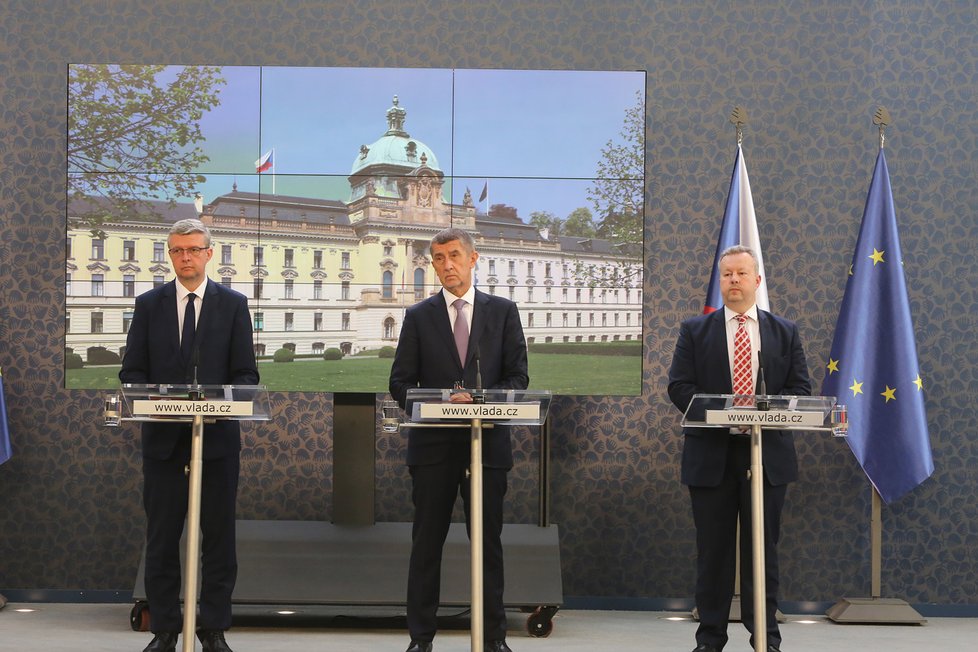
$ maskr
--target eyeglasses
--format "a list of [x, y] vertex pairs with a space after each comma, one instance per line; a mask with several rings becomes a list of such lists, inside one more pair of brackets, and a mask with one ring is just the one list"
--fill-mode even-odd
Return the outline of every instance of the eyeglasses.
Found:
[[175, 247], [168, 250], [169, 254], [174, 257], [180, 257], [185, 253], [189, 254], [193, 257], [198, 257], [205, 251], [210, 249], [210, 247], [199, 247], [179, 248]]

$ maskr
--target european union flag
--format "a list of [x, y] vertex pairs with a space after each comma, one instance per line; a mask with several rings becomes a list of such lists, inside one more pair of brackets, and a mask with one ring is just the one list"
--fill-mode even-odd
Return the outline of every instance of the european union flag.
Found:
[[823, 395], [832, 395], [848, 407], [849, 427], [848, 442], [868, 478], [886, 503], [896, 500], [923, 482], [933, 473], [934, 467], [925, 410], [923, 383], [919, 368], [890, 181], [884, 153], [881, 147], [876, 163], [822, 388]]
[[762, 285], [757, 289], [756, 300], [758, 308], [769, 311], [769, 305], [766, 279], [748, 173], [741, 146], [738, 145], [731, 181], [715, 255], [703, 313], [707, 314], [723, 308], [718, 267], [720, 253], [729, 247], [740, 244], [750, 247], [756, 254]]
[[0, 464], [4, 463], [11, 457], [12, 453], [9, 436], [6, 414], [7, 414], [4, 396], [2, 377], [2, 373], [0, 373]]

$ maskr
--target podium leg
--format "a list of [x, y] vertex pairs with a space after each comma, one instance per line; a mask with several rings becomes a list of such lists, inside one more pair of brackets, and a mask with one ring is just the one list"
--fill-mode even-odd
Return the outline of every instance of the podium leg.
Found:
[[762, 455], [762, 430], [760, 425], [753, 425], [751, 435], [751, 494], [752, 540], [754, 624], [754, 652], [767, 652], [766, 584], [764, 536], [763, 476]]
[[192, 429], [192, 440], [189, 470], [189, 490], [187, 520], [187, 531], [184, 563], [185, 567], [184, 598], [184, 623], [182, 639], [182, 652], [194, 652], [195, 648], [196, 613], [198, 588], [198, 572], [200, 560], [200, 525], [203, 444], [203, 417], [195, 414]]
[[471, 558], [471, 652], [482, 652], [484, 644], [483, 565], [483, 476], [482, 453], [482, 419], [472, 419], [471, 432], [470, 489], [470, 536]]

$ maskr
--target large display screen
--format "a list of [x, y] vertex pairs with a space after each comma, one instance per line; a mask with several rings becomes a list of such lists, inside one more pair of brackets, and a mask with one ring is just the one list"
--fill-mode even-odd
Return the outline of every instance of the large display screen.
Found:
[[480, 257], [474, 275], [476, 288], [517, 302], [529, 348], [530, 388], [576, 395], [637, 395], [642, 389], [642, 319], [645, 138], [645, 72], [255, 67], [74, 64], [68, 66], [67, 254], [66, 259], [66, 387], [108, 389], [115, 386], [136, 296], [175, 278], [167, 252], [168, 229], [177, 219], [198, 218], [211, 230], [213, 252], [207, 276], [248, 296], [262, 382], [275, 391], [384, 392], [405, 309], [440, 289], [427, 248], [432, 235], [452, 225], [472, 233]]

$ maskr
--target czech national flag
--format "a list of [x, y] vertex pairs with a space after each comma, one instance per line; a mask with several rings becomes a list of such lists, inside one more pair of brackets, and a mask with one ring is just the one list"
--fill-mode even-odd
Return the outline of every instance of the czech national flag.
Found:
[[270, 169], [273, 167], [273, 159], [274, 149], [270, 150], [259, 159], [255, 161], [256, 172], [261, 173]]

